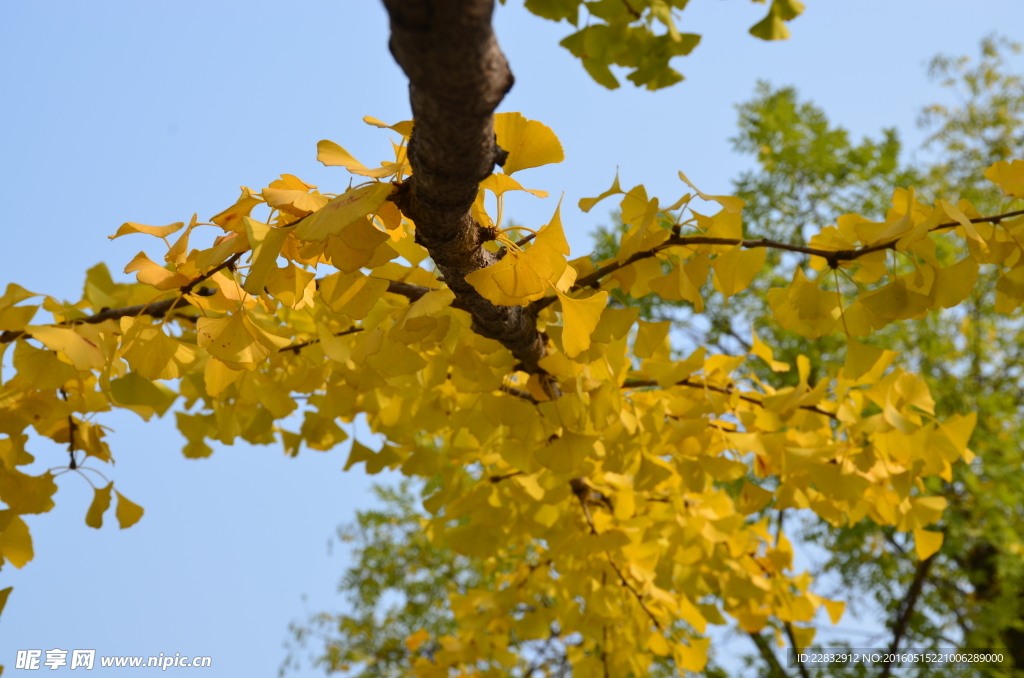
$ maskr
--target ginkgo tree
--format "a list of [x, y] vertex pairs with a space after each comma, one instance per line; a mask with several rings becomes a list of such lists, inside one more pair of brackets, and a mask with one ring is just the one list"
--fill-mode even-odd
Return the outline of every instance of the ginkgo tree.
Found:
[[[109, 463], [112, 455], [101, 414], [115, 407], [161, 417], [172, 408], [189, 457], [210, 455], [208, 440], [282, 445], [286, 453], [329, 449], [347, 439], [338, 423], [362, 416], [387, 441], [376, 451], [354, 440], [346, 467], [389, 468], [430, 481], [423, 530], [431, 542], [482, 562], [487, 584], [452, 597], [453, 632], [436, 639], [418, 631], [406, 640], [411, 651], [428, 647], [412, 664], [420, 676], [522, 671], [531, 659], [515, 651], [524, 640], [573, 637], [565, 652], [575, 677], [643, 675], [656, 656], [682, 670], [699, 671], [707, 662], [707, 625], [732, 622], [754, 634], [776, 620], [788, 625], [795, 646], [808, 646], [819, 609], [838, 621], [844, 606], [814, 593], [810, 576], [794, 571], [792, 544], [759, 513], [766, 507], [810, 511], [836, 527], [869, 520], [911, 534], [920, 559], [932, 557], [944, 539], [932, 526], [946, 507], [922, 482], [974, 457], [968, 445], [977, 416], [938, 413], [926, 384], [868, 338], [889, 324], [959, 305], [972, 291], [982, 265], [996, 272], [997, 311], [1012, 312], [1024, 301], [1024, 208], [1024, 161], [999, 161], [984, 173], [1006, 196], [997, 213], [984, 215], [952, 194], [924, 204], [912, 187], [894, 187], [892, 206], [882, 222], [843, 214], [804, 244], [744, 238], [742, 199], [703, 193], [680, 172], [680, 194], [661, 199], [619, 182], [579, 206], [586, 212], [605, 199], [617, 200], [626, 228], [612, 258], [571, 257], [558, 210], [538, 228], [504, 228], [503, 195], [523, 188], [523, 171], [564, 159], [555, 131], [520, 113], [493, 114], [513, 80], [491, 28], [490, 0], [388, 0], [392, 53], [409, 78], [413, 122], [365, 121], [391, 140], [392, 152], [379, 167], [364, 165], [334, 141], [319, 142], [317, 159], [339, 169], [338, 193], [324, 192], [287, 173], [258, 191], [248, 189], [211, 220], [153, 226], [128, 221], [110, 237], [158, 238], [124, 266], [137, 283], [115, 283], [103, 265], [87, 271], [82, 300], [65, 303], [11, 283], [0, 301], [0, 342], [15, 371], [0, 387], [0, 557], [19, 568], [33, 558], [26, 516], [52, 510], [55, 468], [35, 476], [18, 469], [34, 461], [28, 431], [68, 446], [62, 469]], [[638, 309], [609, 307], [609, 293], [687, 301], [699, 312], [711, 287], [725, 298], [742, 293], [759, 273], [769, 248], [808, 258], [813, 270], [768, 293], [775, 321], [805, 337], [844, 336], [847, 355], [832, 377], [813, 380], [806, 356], [789, 365], [755, 337], [749, 355], [673, 352], [669, 323], [639, 320]], [[654, 89], [680, 80], [668, 61], [695, 48], [698, 37], [678, 33], [672, 16], [687, 3], [532, 1], [526, 7], [549, 19], [590, 19], [564, 42], [600, 84], [618, 86], [610, 65], [632, 68], [630, 81]], [[98, 528], [116, 498], [115, 518], [125, 528], [144, 512], [111, 484], [96, 488], [84, 522]], [[801, 7], [793, 0], [774, 0], [754, 36], [780, 39]], [[755, 376], [750, 360], [798, 376], [788, 386]], [[947, 242], [963, 243], [967, 256], [949, 265], [936, 253]]]

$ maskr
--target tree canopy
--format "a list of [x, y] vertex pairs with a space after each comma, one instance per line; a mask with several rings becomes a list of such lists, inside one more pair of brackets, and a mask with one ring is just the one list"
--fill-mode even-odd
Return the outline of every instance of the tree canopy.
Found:
[[[388, 441], [376, 451], [354, 440], [346, 468], [362, 463], [371, 474], [388, 467], [427, 481], [423, 535], [430, 545], [479, 562], [478, 574], [448, 596], [454, 621], [437, 637], [420, 629], [402, 640], [417, 676], [529, 671], [542, 643], [559, 646], [574, 675], [645, 675], [652, 663], [698, 672], [707, 662], [707, 626], [730, 619], [753, 638], [771, 626], [801, 649], [811, 644], [818, 610], [838, 621], [844, 605], [814, 592], [810, 575], [794, 571], [792, 543], [764, 509], [814, 514], [835, 531], [870, 524], [886, 527], [924, 564], [933, 564], [947, 532], [933, 528], [950, 502], [935, 486], [976, 457], [969, 446], [978, 412], [941, 411], [924, 376], [884, 345], [887, 327], [964, 306], [978, 286], [992, 280], [995, 312], [1013, 314], [1023, 300], [1024, 161], [1001, 157], [981, 172], [1001, 199], [963, 198], [955, 185], [927, 199], [913, 186], [896, 186], [880, 216], [837, 215], [832, 225], [785, 239], [744, 232], [742, 197], [704, 194], [680, 171], [680, 195], [663, 200], [615, 181], [607, 191], [579, 202], [585, 212], [609, 197], [617, 200], [624, 228], [607, 257], [570, 259], [558, 209], [539, 230], [504, 226], [503, 195], [524, 188], [515, 173], [563, 160], [555, 132], [519, 113], [493, 113], [514, 80], [491, 28], [491, 1], [388, 1], [392, 53], [409, 78], [414, 122], [365, 121], [392, 138], [392, 153], [377, 167], [362, 164], [333, 140], [319, 142], [317, 160], [353, 174], [347, 189], [326, 193], [288, 173], [257, 191], [248, 189], [207, 223], [193, 219], [160, 227], [127, 221], [110, 238], [154, 236], [166, 245], [160, 256], [140, 252], [125, 268], [138, 283], [115, 283], [104, 265], [88, 270], [81, 300], [69, 303], [10, 284], [0, 302], [0, 350], [12, 349], [13, 373], [0, 387], [0, 557], [20, 568], [34, 555], [25, 517], [53, 509], [54, 475], [112, 461], [100, 413], [121, 407], [147, 418], [173, 411], [189, 458], [210, 455], [208, 439], [282, 445], [287, 454], [332, 448], [347, 437], [337, 423], [361, 416]], [[657, 296], [701, 314], [744, 293], [763, 270], [770, 251], [804, 263], [766, 292], [771, 319], [779, 327], [812, 342], [836, 341], [842, 356], [783, 355], [786, 343], [751, 337], [748, 351], [674, 350], [672, 322], [641, 319], [638, 305], [609, 302]], [[609, 63], [627, 67], [636, 85], [662, 87], [679, 80], [667, 63], [697, 45], [674, 28], [671, 12], [682, 2], [586, 3], [593, 20], [565, 44], [606, 87]], [[116, 497], [115, 518], [122, 528], [139, 522], [144, 510], [108, 483], [97, 488], [84, 522], [99, 528]], [[18, 469], [32, 462], [29, 430], [67, 447], [62, 466], [34, 476]], [[775, 0], [754, 36], [779, 39], [800, 4]], [[527, 3], [530, 10], [551, 19], [574, 18], [580, 3]]]

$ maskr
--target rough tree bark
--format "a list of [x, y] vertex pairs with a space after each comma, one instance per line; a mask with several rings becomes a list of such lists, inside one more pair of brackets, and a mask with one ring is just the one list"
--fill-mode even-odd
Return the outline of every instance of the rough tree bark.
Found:
[[416, 223], [416, 240], [427, 249], [451, 290], [456, 294], [458, 307], [471, 312], [474, 331], [500, 342], [516, 356], [525, 372], [544, 373], [537, 363], [545, 354], [545, 340], [536, 328], [535, 315], [523, 307], [494, 306], [463, 280], [467, 274], [492, 264], [499, 258], [481, 246], [497, 234], [474, 220], [470, 213], [480, 182], [492, 173], [495, 165], [502, 165], [507, 154], [495, 143], [493, 113], [513, 84], [513, 77], [491, 27], [494, 0], [383, 0], [390, 17], [391, 36], [389, 46], [394, 58], [409, 78], [410, 99], [415, 125], [407, 154], [414, 173], [392, 197], [402, 212]]

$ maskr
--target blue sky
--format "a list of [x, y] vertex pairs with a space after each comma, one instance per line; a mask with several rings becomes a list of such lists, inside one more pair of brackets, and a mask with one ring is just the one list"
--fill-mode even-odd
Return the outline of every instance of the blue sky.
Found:
[[[0, 114], [0, 178], [9, 195], [0, 256], [0, 285], [13, 280], [34, 291], [77, 300], [85, 269], [103, 260], [116, 274], [145, 243], [141, 237], [106, 240], [126, 220], [158, 225], [212, 215], [235, 201], [240, 184], [259, 189], [281, 173], [292, 173], [331, 192], [348, 182], [344, 171], [315, 163], [317, 140], [334, 139], [370, 165], [389, 153], [387, 135], [360, 122], [365, 114], [391, 122], [409, 118], [405, 79], [387, 53], [387, 18], [377, 2], [109, 2], [6, 3], [0, 43], [0, 81], [7, 103]], [[147, 508], [142, 522], [123, 533], [110, 524], [98, 532], [83, 525], [92, 491], [75, 475], [62, 476], [53, 513], [29, 518], [37, 558], [23, 569], [0, 571], [0, 587], [16, 586], [0, 622], [0, 660], [12, 672], [16, 649], [96, 649], [99, 654], [180, 654], [213, 656], [207, 676], [273, 676], [284, 656], [288, 621], [340, 605], [334, 589], [346, 559], [339, 548], [329, 557], [327, 543], [337, 525], [370, 501], [363, 472], [341, 473], [348, 447], [286, 459], [278, 448], [220, 447], [209, 460], [184, 460], [173, 422], [105, 416], [117, 465], [110, 472], [120, 492]], [[584, 216], [575, 203], [608, 187], [618, 167], [624, 184], [645, 183], [654, 194], [673, 199], [683, 192], [675, 171], [682, 170], [705, 192], [724, 193], [747, 160], [732, 153], [727, 139], [735, 132], [735, 105], [750, 98], [758, 78], [796, 87], [857, 137], [896, 125], [911, 149], [924, 136], [914, 125], [919, 108], [946, 95], [925, 78], [924, 63], [936, 53], [975, 54], [979, 39], [993, 30], [1024, 26], [1024, 4], [1017, 0], [810, 1], [787, 43], [762, 43], [745, 34], [766, 8], [740, 0], [701, 0], [683, 13], [682, 30], [705, 35], [695, 54], [677, 62], [688, 80], [667, 91], [603, 90], [557, 44], [569, 28], [535, 18], [512, 0], [497, 11], [496, 28], [517, 83], [501, 108], [546, 122], [562, 139], [567, 161], [517, 175], [523, 185], [551, 191], [552, 199], [518, 198], [508, 207], [511, 217], [528, 226], [546, 222], [564, 190], [563, 219], [575, 256], [587, 253], [588, 233], [609, 217], [604, 205]], [[46, 466], [63, 463], [63, 451], [37, 443], [34, 451]]]

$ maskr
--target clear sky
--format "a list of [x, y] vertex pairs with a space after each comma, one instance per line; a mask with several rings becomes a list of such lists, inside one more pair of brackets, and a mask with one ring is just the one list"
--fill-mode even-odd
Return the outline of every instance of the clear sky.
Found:
[[[316, 141], [331, 138], [371, 165], [391, 151], [385, 134], [360, 122], [365, 114], [391, 122], [409, 118], [405, 79], [387, 52], [387, 18], [377, 2], [66, 2], [5, 2], [0, 36], [0, 82], [6, 103], [0, 112], [0, 178], [9, 198], [0, 249], [0, 285], [13, 280], [34, 291], [77, 300], [85, 269], [103, 260], [116, 274], [146, 243], [143, 236], [106, 240], [126, 220], [156, 225], [211, 216], [235, 201], [240, 184], [259, 189], [281, 173], [292, 173], [331, 192], [348, 183], [344, 171], [315, 163]], [[212, 655], [208, 676], [272, 676], [282, 662], [288, 622], [312, 612], [339, 608], [335, 584], [346, 562], [343, 550], [326, 548], [335, 527], [369, 501], [363, 472], [341, 473], [348, 447], [286, 459], [279, 448], [220, 447], [209, 460], [184, 460], [172, 420], [144, 423], [133, 415], [104, 417], [117, 465], [109, 472], [121, 492], [147, 509], [142, 522], [123, 533], [110, 524], [96, 532], [83, 524], [91, 489], [74, 473], [61, 477], [54, 511], [29, 518], [37, 558], [22, 570], [0, 571], [0, 587], [16, 586], [0, 622], [0, 661], [12, 673], [16, 649], [96, 649], [100, 655]], [[497, 10], [497, 33], [517, 79], [501, 110], [519, 111], [552, 127], [566, 148], [566, 162], [516, 175], [524, 185], [550, 191], [552, 199], [516, 198], [510, 216], [529, 227], [545, 223], [564, 190], [563, 219], [575, 256], [587, 253], [588, 232], [608, 218], [609, 205], [584, 216], [575, 203], [608, 187], [618, 167], [624, 184], [645, 183], [654, 194], [673, 200], [683, 191], [675, 172], [683, 169], [705, 192], [724, 193], [748, 161], [732, 153], [727, 139], [735, 133], [735, 105], [750, 98], [757, 79], [795, 86], [857, 137], [896, 125], [910, 148], [923, 138], [914, 125], [919, 108], [945, 95], [925, 78], [924, 63], [937, 52], [975, 55], [979, 39], [996, 29], [1022, 40], [1024, 4], [1021, 0], [810, 1], [787, 43], [762, 43], [745, 34], [766, 8], [741, 0], [695, 0], [683, 15], [682, 29], [706, 36], [694, 55], [677, 61], [688, 80], [664, 92], [602, 89], [557, 42], [570, 30], [529, 15], [516, 0]], [[35, 441], [32, 450], [44, 468], [64, 463], [64, 451]]]

